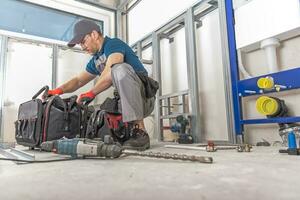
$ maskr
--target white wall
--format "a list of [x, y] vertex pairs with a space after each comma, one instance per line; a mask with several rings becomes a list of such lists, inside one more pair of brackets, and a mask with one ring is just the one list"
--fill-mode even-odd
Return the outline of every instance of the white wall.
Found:
[[202, 26], [198, 29], [196, 29], [197, 65], [198, 79], [199, 96], [201, 115], [201, 128], [206, 140], [228, 140], [228, 131], [226, 115], [226, 106], [223, 71], [222, 58], [221, 41], [219, 23], [219, 18], [218, 9], [206, 15], [202, 20]]
[[161, 40], [161, 68], [161, 79], [162, 81], [161, 86], [163, 95], [177, 92], [188, 89], [187, 70], [186, 55], [185, 30], [181, 29], [170, 37], [174, 37], [174, 42], [170, 43], [169, 44], [169, 40], [165, 39]]
[[156, 29], [160, 26], [166, 23], [173, 17], [174, 17], [182, 12], [198, 0], [162, 0], [164, 1], [158, 0], [143, 0], [133, 9], [130, 12], [128, 16], [129, 36], [129, 43], [132, 44], [140, 39], [144, 36], [150, 33]]
[[252, 0], [252, 1], [242, 6], [235, 10], [235, 20], [236, 38], [237, 48], [241, 48], [261, 40], [274, 36], [279, 35], [280, 33], [295, 29], [300, 27], [300, 0]]

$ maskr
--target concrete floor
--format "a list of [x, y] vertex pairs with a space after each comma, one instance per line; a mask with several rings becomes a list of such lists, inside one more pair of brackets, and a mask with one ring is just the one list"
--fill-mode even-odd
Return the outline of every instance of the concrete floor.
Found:
[[[288, 199], [286, 200], [300, 199], [300, 156], [283, 155], [278, 153], [279, 147], [255, 147], [251, 153], [239, 153], [234, 150], [227, 150], [211, 153], [201, 151], [163, 148], [161, 143], [152, 147], [151, 151], [161, 151], [173, 153], [181, 153], [213, 156], [214, 164], [205, 164], [181, 161], [133, 157], [126, 157], [113, 160], [79, 160], [50, 163], [17, 165], [12, 162], [0, 161], [0, 200], [7, 200], [59, 200], [81, 200], [85, 199], [92, 200], [110, 199], [117, 200], [135, 199], [144, 200], [164, 199], [213, 200], [220, 199], [237, 200], [269, 199], [276, 200]], [[36, 152], [37, 159], [47, 157], [51, 158], [54, 154]]]

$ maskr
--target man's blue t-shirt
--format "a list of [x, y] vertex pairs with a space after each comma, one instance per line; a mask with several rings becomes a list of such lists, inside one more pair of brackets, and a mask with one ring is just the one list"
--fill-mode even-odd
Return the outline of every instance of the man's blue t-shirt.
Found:
[[92, 58], [88, 63], [86, 67], [86, 71], [92, 74], [96, 75], [100, 75], [104, 69], [105, 65], [106, 65], [106, 61], [110, 54], [115, 53], [119, 53], [123, 54], [124, 58], [124, 62], [132, 66], [136, 73], [137, 72], [142, 73], [146, 75], [148, 74], [143, 65], [133, 51], [126, 43], [121, 40], [117, 38], [113, 38], [105, 37], [104, 40], [102, 47]]

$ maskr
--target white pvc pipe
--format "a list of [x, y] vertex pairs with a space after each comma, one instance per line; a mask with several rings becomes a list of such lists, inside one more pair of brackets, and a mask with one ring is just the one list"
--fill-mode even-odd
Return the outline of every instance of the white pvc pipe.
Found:
[[238, 54], [238, 66], [240, 70], [244, 77], [248, 79], [248, 78], [252, 78], [252, 76], [248, 73], [243, 64], [242, 57], [242, 52], [239, 48], [237, 52]]
[[263, 40], [261, 43], [261, 48], [265, 50], [266, 58], [267, 56], [267, 61], [269, 72], [270, 73], [278, 72], [279, 70], [277, 59], [277, 54], [276, 49], [279, 45], [280, 46], [279, 40], [275, 38], [268, 38], [270, 39]]

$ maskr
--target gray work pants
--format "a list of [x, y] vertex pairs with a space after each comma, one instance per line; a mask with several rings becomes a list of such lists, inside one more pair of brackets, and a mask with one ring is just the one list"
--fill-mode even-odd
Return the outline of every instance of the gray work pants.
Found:
[[148, 99], [145, 96], [145, 91], [144, 86], [132, 67], [132, 66], [126, 63], [120, 63], [122, 64], [117, 64], [113, 66], [111, 72], [113, 85], [118, 92], [120, 97], [119, 106], [119, 110], [122, 114], [123, 121], [126, 122], [141, 120], [151, 114], [154, 108], [155, 97]]

